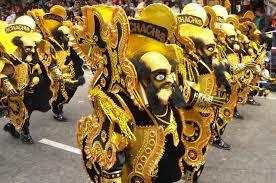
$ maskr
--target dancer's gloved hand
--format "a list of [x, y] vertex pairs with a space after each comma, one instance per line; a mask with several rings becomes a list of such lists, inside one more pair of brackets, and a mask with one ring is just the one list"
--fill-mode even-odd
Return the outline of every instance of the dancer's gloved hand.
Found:
[[63, 79], [63, 77], [61, 72], [56, 66], [52, 68], [51, 69], [50, 71], [51, 75], [55, 81], [62, 81]]
[[224, 98], [213, 96], [211, 97], [212, 103], [211, 102], [212, 106], [218, 107], [222, 107], [226, 102], [226, 99]]
[[255, 62], [249, 62], [245, 64], [245, 67], [249, 69], [256, 69], [256, 66], [259, 65]]
[[199, 96], [197, 102], [196, 102], [199, 107], [210, 107], [212, 106], [221, 107], [226, 103], [226, 99], [214, 96], [204, 95], [206, 94], [199, 93]]
[[14, 95], [18, 94], [17, 90], [16, 90], [9, 80], [8, 78], [3, 78], [2, 81], [2, 87], [4, 91], [7, 95]]

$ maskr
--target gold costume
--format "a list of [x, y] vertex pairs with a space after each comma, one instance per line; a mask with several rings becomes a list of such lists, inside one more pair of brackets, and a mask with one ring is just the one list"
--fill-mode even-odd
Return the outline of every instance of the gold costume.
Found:
[[65, 87], [65, 82], [75, 82], [72, 80], [75, 76], [75, 74], [72, 61], [66, 64], [65, 65], [66, 60], [70, 55], [70, 47], [66, 46], [58, 41], [54, 36], [54, 34], [62, 33], [65, 36], [69, 35], [70, 29], [72, 23], [68, 21], [64, 21], [66, 17], [66, 10], [62, 6], [56, 5], [51, 8], [49, 13], [45, 13], [42, 9], [35, 9], [28, 12], [28, 16], [29, 15], [34, 18], [38, 27], [38, 31], [43, 35], [43, 39], [41, 43], [38, 48], [38, 52], [40, 60], [44, 64], [47, 69], [47, 73], [49, 73], [52, 83], [51, 90], [54, 94], [53, 98], [51, 99], [51, 103], [56, 100], [58, 95], [59, 89], [64, 99], [62, 103], [64, 103], [67, 101], [68, 97]]
[[[61, 73], [59, 69], [57, 68], [56, 63], [57, 61], [55, 48], [53, 46], [48, 40], [49, 39], [47, 38], [52, 39], [51, 35], [48, 29], [44, 26], [45, 22], [43, 20], [44, 15], [45, 17], [45, 12], [41, 9], [34, 9], [26, 13], [34, 19], [37, 26], [37, 32], [41, 33], [41, 34], [43, 38], [40, 43], [37, 47], [37, 50], [40, 62], [43, 64], [46, 70], [47, 74], [51, 81], [50, 88], [51, 91], [53, 95], [49, 102], [50, 106], [51, 105], [53, 101], [57, 99], [58, 92], [62, 84], [61, 83]], [[50, 24], [57, 25], [53, 22], [52, 22], [48, 24]]]
[[[170, 87], [176, 87], [173, 67], [169, 61], [177, 61], [182, 58], [182, 50], [176, 45], [165, 44], [167, 38], [173, 31], [176, 25], [176, 19], [171, 10], [162, 4], [154, 4], [145, 8], [137, 19], [128, 20], [123, 10], [119, 7], [112, 7], [101, 5], [83, 7], [83, 24], [73, 27], [72, 32], [74, 38], [73, 45], [79, 54], [90, 66], [94, 75], [90, 86], [89, 97], [94, 109], [94, 115], [82, 118], [79, 122], [77, 135], [86, 169], [93, 182], [159, 182], [166, 179], [170, 182], [179, 180], [182, 176], [180, 159], [182, 155], [177, 157], [173, 150], [181, 151], [182, 143], [179, 143], [182, 130], [182, 123], [177, 124], [177, 119], [184, 119], [178, 104], [174, 105], [169, 100], [175, 93]], [[168, 168], [165, 163], [169, 163], [172, 168], [168, 170], [173, 173], [173, 179], [165, 175]], [[161, 102], [154, 107], [153, 100]], [[150, 92], [154, 92], [154, 95], [150, 97]], [[152, 18], [153, 13], [158, 18]], [[181, 93], [180, 98], [184, 101]], [[179, 104], [178, 100], [174, 101]]]
[[[1, 51], [0, 55], [1, 83], [1, 103], [8, 106], [8, 116], [11, 122], [16, 128], [21, 129], [25, 122], [28, 117], [28, 113], [23, 101], [24, 97], [24, 91], [25, 89], [31, 81], [29, 81], [29, 75], [31, 72], [29, 65], [24, 62], [28, 62], [34, 51], [29, 50], [27, 56], [24, 61], [21, 55], [25, 48], [27, 51], [29, 48], [33, 48], [41, 39], [40, 35], [34, 32], [35, 26], [35, 22], [29, 16], [23, 16], [16, 19], [15, 23], [10, 25], [0, 22], [0, 39]], [[22, 43], [24, 48], [18, 48], [13, 42], [15, 38], [19, 38]]]
[[[185, 147], [185, 153], [182, 158], [186, 180], [186, 181], [193, 182], [197, 180], [200, 175], [206, 160], [207, 151], [207, 147], [211, 138], [211, 131], [210, 124], [214, 121], [215, 113], [215, 106], [220, 107], [226, 102], [224, 98], [215, 97], [218, 90], [216, 77], [210, 65], [209, 66], [200, 59], [200, 53], [195, 44], [191, 38], [195, 38], [202, 41], [204, 45], [209, 46], [209, 51], [215, 51], [214, 45], [214, 37], [211, 31], [204, 28], [203, 27], [207, 17], [204, 9], [199, 4], [187, 4], [184, 8], [181, 14], [177, 16], [178, 21], [178, 25], [173, 37], [171, 37], [170, 41], [182, 47], [184, 51], [184, 58], [178, 65], [178, 75], [179, 83], [182, 87], [182, 91], [188, 105], [193, 108], [184, 111], [185, 123], [186, 129], [183, 131], [182, 142]], [[208, 71], [203, 74], [202, 69], [199, 72], [199, 65]], [[190, 99], [192, 94], [193, 98]]]
[[[88, 6], [82, 7], [83, 17], [78, 25], [71, 27], [72, 45], [80, 57], [87, 62], [92, 71], [93, 75], [89, 90], [89, 99], [93, 108], [93, 113], [81, 119], [78, 124], [77, 137], [85, 168], [93, 182], [176, 182], [184, 175], [187, 182], [196, 182], [202, 171], [205, 163], [209, 142], [222, 142], [221, 137], [227, 124], [231, 120], [240, 95], [244, 96], [249, 92], [243, 88], [251, 88], [245, 84], [251, 82], [256, 64], [251, 61], [254, 51], [251, 46], [249, 37], [244, 34], [235, 16], [229, 16], [227, 10], [223, 7], [202, 7], [194, 3], [186, 5], [182, 13], [177, 16], [167, 7], [161, 4], [152, 4], [143, 9], [137, 18], [128, 20], [123, 10], [119, 7], [113, 7], [102, 5]], [[245, 51], [243, 55], [235, 53], [241, 48]], [[226, 150], [231, 146], [222, 145]], [[243, 45], [238, 45], [238, 40]]]

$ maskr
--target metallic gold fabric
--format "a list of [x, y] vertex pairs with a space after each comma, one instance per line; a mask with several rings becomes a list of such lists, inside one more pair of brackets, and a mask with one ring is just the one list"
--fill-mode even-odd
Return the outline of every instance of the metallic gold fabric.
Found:
[[126, 162], [125, 169], [129, 171], [123, 171], [124, 182], [142, 181], [147, 182], [151, 182], [152, 177], [158, 173], [154, 170], [158, 167], [158, 163], [162, 156], [165, 150], [164, 148], [165, 142], [165, 136], [163, 128], [154, 126], [150, 126], [148, 127], [137, 127], [135, 133], [136, 138], [137, 136], [137, 141], [134, 143], [130, 143], [130, 147], [128, 152], [129, 158]]

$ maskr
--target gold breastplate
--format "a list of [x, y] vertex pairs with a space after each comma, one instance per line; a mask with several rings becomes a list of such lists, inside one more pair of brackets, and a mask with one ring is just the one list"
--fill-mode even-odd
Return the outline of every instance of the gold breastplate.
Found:
[[199, 85], [200, 87], [199, 92], [205, 94], [210, 95], [214, 95], [216, 92], [217, 88], [216, 81], [216, 77], [214, 73], [212, 71], [212, 73], [201, 75], [199, 77]]
[[[185, 128], [181, 137], [182, 142], [185, 147], [185, 153], [182, 158], [185, 162], [187, 164], [196, 168], [198, 168], [205, 163], [206, 155], [207, 150], [203, 150], [208, 146], [209, 141], [211, 137], [211, 131], [210, 126], [215, 117], [213, 108], [203, 109], [199, 107], [195, 106], [192, 109], [184, 111], [185, 120], [185, 124], [186, 128]], [[205, 94], [209, 95], [213, 95], [216, 91], [217, 87], [216, 86], [216, 78], [213, 72], [205, 75], [200, 75], [198, 84], [200, 87], [198, 91]]]
[[248, 63], [253, 61], [253, 57], [248, 55], [249, 56], [242, 56], [242, 63]]
[[158, 164], [164, 153], [165, 141], [166, 136], [162, 127], [152, 126], [147, 127], [137, 127], [134, 133], [137, 138], [135, 142], [130, 144], [129, 151], [127, 151], [128, 156], [127, 157], [126, 163], [123, 169], [123, 182], [136, 182], [136, 180], [140, 180], [142, 182], [152, 182], [152, 178], [157, 174], [157, 170]]
[[70, 54], [70, 50], [65, 50], [67, 51], [63, 50], [60, 50], [62, 51], [57, 51], [56, 54], [56, 58], [58, 67], [61, 68], [65, 65], [66, 60], [67, 56], [71, 55]]
[[227, 57], [226, 55], [228, 63], [232, 65], [235, 65], [240, 63], [240, 59], [238, 54], [236, 53], [230, 53], [232, 54], [227, 54]]
[[206, 154], [206, 150], [202, 150], [207, 147], [210, 139], [211, 137], [211, 132], [210, 125], [214, 119], [214, 111], [210, 111], [210, 113], [208, 114], [204, 114], [195, 108], [194, 108], [190, 110], [186, 110], [184, 113], [185, 119], [185, 123], [186, 127], [182, 136], [181, 135], [181, 140], [183, 144], [185, 147], [185, 153], [182, 158], [185, 162], [187, 164], [194, 167], [198, 167], [198, 168], [205, 163]]
[[236, 105], [238, 100], [239, 84], [240, 83], [235, 83], [232, 87], [232, 91], [230, 95], [230, 96], [227, 97], [227, 93], [226, 95], [225, 91], [223, 97], [228, 98], [230, 99], [220, 108], [219, 109], [219, 118], [216, 118], [214, 122], [215, 123], [218, 135], [222, 135], [223, 131], [224, 132], [226, 124], [232, 119], [234, 113], [234, 109]]
[[13, 79], [15, 82], [16, 89], [19, 91], [23, 90], [28, 84], [29, 80], [29, 68], [28, 64], [22, 63], [14, 66], [15, 70], [15, 72], [13, 78]]

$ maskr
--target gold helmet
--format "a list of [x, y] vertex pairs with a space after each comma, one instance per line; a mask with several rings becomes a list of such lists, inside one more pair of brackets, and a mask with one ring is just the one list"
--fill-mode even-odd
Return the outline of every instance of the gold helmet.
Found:
[[242, 19], [254, 22], [255, 16], [253, 12], [251, 11], [247, 11], [242, 18]]
[[54, 30], [61, 26], [63, 22], [66, 18], [67, 14], [65, 8], [59, 5], [56, 5], [51, 8], [49, 13], [45, 14], [43, 17], [43, 22], [44, 26], [50, 34], [53, 30]]
[[183, 8], [182, 12], [178, 17], [179, 31], [179, 35], [182, 37], [196, 37], [202, 40], [203, 42], [208, 43], [213, 43], [214, 41], [214, 36], [211, 30], [204, 28], [203, 27], [207, 19], [207, 15], [205, 9], [201, 6], [197, 4], [193, 3], [190, 3]]
[[218, 18], [218, 21], [221, 23], [227, 22], [226, 21], [228, 17], [228, 13], [225, 7], [224, 7], [220, 5], [214, 5], [216, 6], [212, 6], [212, 8], [216, 14]]
[[[6, 24], [3, 22], [0, 23], [0, 43], [3, 47], [6, 53], [8, 54], [12, 54], [18, 47], [13, 44], [13, 39], [16, 37], [21, 37], [22, 41], [27, 41], [26, 44], [29, 44], [29, 42], [33, 42], [35, 43], [40, 41], [41, 40], [41, 36], [39, 33], [33, 32], [35, 28], [35, 21], [30, 17], [26, 15], [19, 17], [16, 19], [14, 24]], [[25, 37], [26, 35], [26, 38], [22, 38]]]
[[236, 33], [235, 28], [232, 24], [228, 23], [225, 23], [221, 24], [221, 29], [225, 31], [227, 35], [233, 35], [237, 36], [237, 31]]
[[176, 17], [170, 8], [162, 4], [156, 3], [158, 4], [152, 4], [148, 6], [142, 10], [139, 17], [130, 20], [130, 31], [131, 33], [129, 39], [127, 51], [127, 57], [130, 58], [140, 55], [140, 56], [147, 52], [153, 51], [158, 52], [162, 54], [166, 57], [172, 59], [176, 61], [179, 60], [182, 55], [182, 49], [176, 45], [170, 44], [165, 44], [168, 40], [169, 36], [173, 34], [175, 28], [177, 23]]
[[63, 21], [62, 25], [67, 27], [70, 28], [74, 25], [73, 24], [71, 21]]
[[53, 6], [50, 10], [50, 14], [58, 15], [63, 19], [65, 19], [67, 15], [65, 8], [59, 5], [57, 5]]
[[242, 18], [239, 19], [240, 25], [240, 31], [245, 35], [251, 40], [258, 40], [259, 36], [261, 33], [257, 28], [254, 22], [254, 16], [251, 11], [247, 11]]
[[178, 23], [191, 24], [202, 27], [207, 19], [207, 15], [203, 7], [198, 4], [194, 3], [188, 3], [183, 9], [181, 15], [178, 16], [178, 20], [180, 22]]
[[22, 17], [18, 17], [15, 21], [14, 24], [20, 24], [28, 26], [32, 29], [30, 30], [34, 30], [36, 26], [36, 24], [34, 20], [29, 16], [20, 16]]

